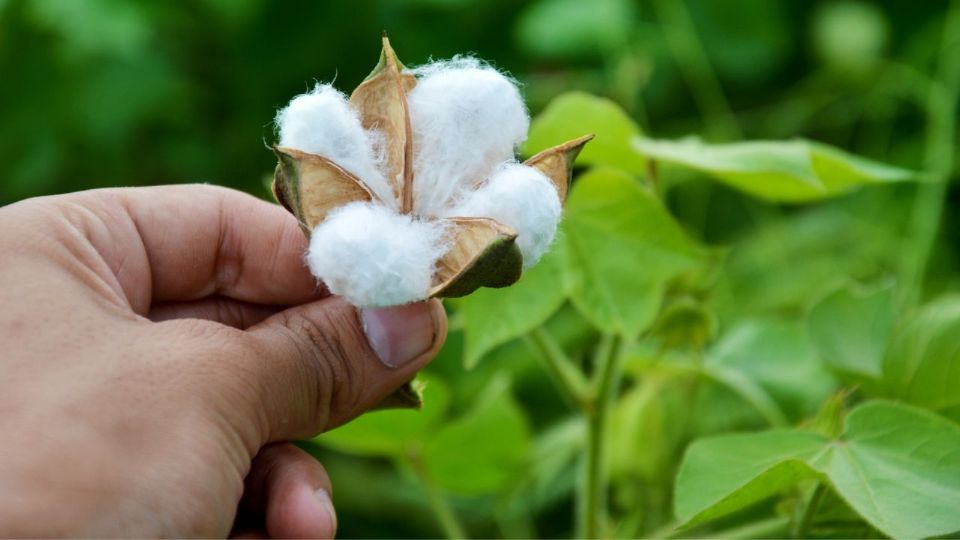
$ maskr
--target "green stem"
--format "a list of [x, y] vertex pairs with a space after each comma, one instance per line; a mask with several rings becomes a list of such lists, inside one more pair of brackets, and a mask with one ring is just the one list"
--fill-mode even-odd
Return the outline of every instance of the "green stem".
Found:
[[795, 530], [794, 538], [808, 538], [817, 512], [821, 502], [826, 492], [826, 489], [823, 483], [818, 483], [806, 506]]
[[608, 417], [619, 387], [620, 377], [622, 370], [621, 361], [622, 355], [618, 355], [619, 341], [615, 335], [604, 335], [596, 351], [595, 374], [594, 385], [596, 398], [593, 406], [585, 410], [588, 429], [588, 442], [586, 451], [583, 484], [581, 490], [580, 524], [581, 528], [579, 536], [585, 538], [600, 538], [604, 536], [607, 516], [607, 499], [608, 479], [606, 473], [605, 446]]
[[781, 537], [786, 533], [789, 523], [789, 517], [779, 516], [716, 532], [701, 538], [736, 539], [767, 538], [776, 538]]
[[665, 39], [677, 63], [698, 106], [705, 117], [707, 130], [715, 137], [726, 140], [739, 139], [741, 133], [718, 78], [712, 67], [706, 52], [698, 37], [694, 23], [685, 0], [656, 0], [653, 5], [662, 24]]
[[925, 276], [940, 225], [946, 193], [953, 167], [956, 122], [955, 111], [960, 92], [960, 63], [955, 54], [960, 45], [960, 0], [954, 0], [950, 5], [943, 31], [939, 54], [937, 73], [928, 90], [924, 166], [929, 177], [920, 187], [915, 199], [911, 216], [912, 249], [905, 250], [903, 263], [906, 286], [904, 290], [903, 306], [910, 307], [922, 300]]
[[536, 352], [553, 380], [556, 386], [568, 404], [577, 409], [585, 409], [589, 407], [592, 398], [588, 383], [583, 375], [552, 335], [542, 327], [538, 327], [530, 332], [526, 337], [527, 342]]
[[426, 473], [418, 457], [407, 455], [402, 458], [413, 472], [426, 496], [429, 504], [445, 537], [449, 539], [464, 539], [468, 538], [464, 528], [444, 496]]

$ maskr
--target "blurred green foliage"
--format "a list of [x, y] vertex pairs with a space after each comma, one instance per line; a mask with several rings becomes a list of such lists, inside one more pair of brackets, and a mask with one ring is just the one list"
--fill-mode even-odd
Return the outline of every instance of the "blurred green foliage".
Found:
[[0, 0], [0, 158], [5, 165], [0, 202], [91, 187], [201, 181], [229, 185], [266, 198], [265, 180], [272, 170], [273, 113], [317, 79], [353, 89], [375, 63], [383, 29], [407, 65], [471, 51], [517, 76], [535, 117], [525, 155], [590, 131], [598, 135], [582, 154], [559, 240], [549, 255], [509, 290], [482, 290], [451, 305], [451, 335], [442, 353], [423, 376], [425, 411], [379, 411], [303, 445], [321, 457], [332, 475], [343, 537], [518, 537], [617, 536], [832, 537], [941, 535], [960, 529], [955, 509], [960, 502], [958, 355], [960, 263], [957, 257], [957, 100], [960, 84], [960, 1], [840, 0], [362, 0], [351, 2], [224, 0], [166, 3], [119, 0]]
[[[517, 2], [504, 0], [359, 0], [355, 2], [286, 2], [279, 6], [263, 0], [201, 0], [179, 4], [112, 0], [6, 0], [0, 4], [0, 126], [0, 158], [5, 165], [0, 204], [31, 196], [93, 187], [199, 181], [230, 185], [258, 193], [274, 159], [262, 147], [273, 140], [272, 119], [275, 110], [316, 80], [334, 80], [344, 89], [352, 88], [368, 73], [381, 30], [388, 30], [405, 61], [412, 64], [471, 51], [520, 77], [531, 109], [539, 111], [555, 95], [574, 88], [610, 97], [642, 122], [645, 131], [662, 137], [705, 131], [695, 108], [697, 91], [685, 85], [686, 68], [677, 65], [666, 34], [676, 30], [676, 20], [661, 24], [654, 2], [622, 0]], [[870, 3], [748, 0], [699, 0], [690, 2], [692, 21], [748, 138], [805, 135], [897, 164], [916, 165], [921, 131], [915, 106], [902, 100], [907, 82], [866, 69], [893, 53], [919, 68], [929, 64], [943, 3]]]

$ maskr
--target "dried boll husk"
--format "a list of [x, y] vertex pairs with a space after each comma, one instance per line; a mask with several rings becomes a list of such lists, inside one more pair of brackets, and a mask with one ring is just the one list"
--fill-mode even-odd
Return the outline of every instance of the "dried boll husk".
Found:
[[[519, 280], [523, 267], [523, 257], [516, 243], [517, 233], [508, 225], [483, 217], [444, 217], [417, 215], [413, 194], [417, 186], [413, 168], [413, 142], [407, 95], [417, 84], [416, 78], [399, 60], [385, 35], [378, 65], [350, 96], [350, 103], [358, 111], [363, 128], [379, 131], [379, 152], [383, 157], [381, 167], [392, 188], [395, 200], [389, 205], [424, 220], [436, 219], [448, 221], [443, 225], [452, 232], [447, 250], [437, 262], [427, 297], [456, 297], [468, 295], [480, 287], [506, 287]], [[379, 200], [373, 191], [360, 179], [328, 158], [291, 148], [274, 147], [278, 162], [274, 177], [273, 192], [278, 201], [296, 217], [307, 235], [333, 210], [352, 202]], [[567, 195], [574, 160], [582, 148], [593, 136], [587, 135], [539, 153], [523, 164], [537, 169], [551, 180], [562, 204]]]
[[569, 191], [569, 187], [572, 180], [572, 173], [576, 158], [587, 143], [595, 136], [590, 134], [578, 138], [540, 152], [528, 159], [523, 164], [536, 168], [551, 180], [558, 192], [561, 203], [565, 202]]
[[362, 126], [366, 129], [376, 129], [383, 135], [384, 172], [394, 188], [394, 196], [400, 203], [400, 212], [409, 213], [412, 209], [412, 184], [413, 180], [412, 159], [412, 132], [408, 110], [406, 95], [416, 84], [416, 79], [412, 74], [403, 72], [404, 68], [390, 45], [389, 41], [385, 35], [380, 60], [372, 72], [353, 92], [350, 97], [350, 102], [360, 113]]

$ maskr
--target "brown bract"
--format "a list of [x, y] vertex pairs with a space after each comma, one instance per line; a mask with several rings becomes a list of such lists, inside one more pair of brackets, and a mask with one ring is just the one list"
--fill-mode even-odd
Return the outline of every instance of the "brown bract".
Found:
[[[400, 213], [417, 215], [413, 204], [413, 191], [416, 186], [413, 170], [413, 140], [406, 95], [416, 86], [416, 79], [399, 60], [385, 35], [381, 57], [375, 69], [352, 93], [349, 101], [359, 113], [363, 128], [379, 130], [384, 142], [385, 174], [391, 186]], [[429, 293], [431, 297], [455, 297], [467, 295], [480, 287], [506, 287], [520, 279], [523, 263], [521, 253], [515, 242], [517, 234], [511, 227], [488, 218], [453, 217], [441, 218], [451, 236], [448, 252], [438, 260]], [[274, 175], [273, 192], [279, 203], [296, 216], [307, 235], [327, 217], [331, 211], [348, 203], [377, 200], [377, 196], [360, 179], [327, 158], [290, 148], [273, 147], [279, 161]], [[593, 135], [587, 135], [541, 152], [524, 162], [547, 176], [555, 186], [562, 203], [567, 196], [574, 160]], [[429, 216], [416, 216], [420, 219], [436, 219]]]

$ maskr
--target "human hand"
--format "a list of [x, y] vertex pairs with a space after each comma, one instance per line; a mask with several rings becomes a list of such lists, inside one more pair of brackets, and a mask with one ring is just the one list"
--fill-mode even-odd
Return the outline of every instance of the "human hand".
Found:
[[164, 187], [102, 190], [28, 200], [0, 209], [0, 495], [0, 536], [224, 536], [232, 534], [332, 537], [336, 526], [328, 477], [319, 462], [285, 441], [308, 437], [341, 424], [371, 408], [410, 378], [436, 354], [446, 337], [446, 317], [437, 300], [382, 310], [358, 310], [320, 290], [301, 260], [307, 243], [294, 219], [282, 208], [231, 190], [205, 186]]

